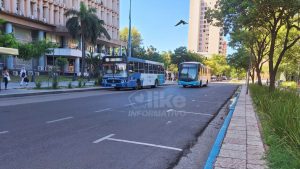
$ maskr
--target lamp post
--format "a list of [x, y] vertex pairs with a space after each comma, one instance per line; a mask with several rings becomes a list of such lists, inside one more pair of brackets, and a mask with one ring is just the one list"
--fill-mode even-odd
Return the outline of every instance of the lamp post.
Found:
[[129, 15], [129, 26], [128, 41], [128, 57], [131, 57], [132, 56], [132, 52], [131, 54], [132, 50], [132, 39], [131, 35], [132, 37], [131, 32], [131, 0], [130, 0], [130, 4]]

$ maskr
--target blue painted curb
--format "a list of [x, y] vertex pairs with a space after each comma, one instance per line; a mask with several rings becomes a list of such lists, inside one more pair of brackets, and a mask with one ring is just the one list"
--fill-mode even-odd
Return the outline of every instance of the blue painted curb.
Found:
[[233, 101], [230, 106], [230, 110], [218, 134], [214, 144], [208, 158], [204, 167], [204, 169], [213, 169], [213, 166], [216, 159], [220, 151], [221, 146], [226, 132], [232, 117], [234, 111], [237, 103], [238, 97], [239, 99], [239, 95], [240, 94], [236, 95]]

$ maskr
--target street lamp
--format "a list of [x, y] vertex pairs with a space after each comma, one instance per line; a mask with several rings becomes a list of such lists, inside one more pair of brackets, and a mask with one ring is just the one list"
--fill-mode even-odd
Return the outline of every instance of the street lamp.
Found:
[[129, 15], [129, 26], [128, 41], [128, 57], [131, 57], [132, 53], [131, 55], [132, 49], [132, 39], [131, 35], [132, 37], [131, 32], [131, 0], [130, 0], [130, 4]]

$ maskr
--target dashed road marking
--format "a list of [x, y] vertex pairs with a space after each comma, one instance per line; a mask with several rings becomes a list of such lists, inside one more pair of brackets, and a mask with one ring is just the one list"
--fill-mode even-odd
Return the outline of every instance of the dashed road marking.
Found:
[[132, 106], [136, 104], [137, 103], [131, 103], [129, 104], [124, 105], [126, 106]]
[[96, 113], [107, 111], [112, 110], [112, 108], [107, 108], [105, 109], [104, 109], [96, 111], [94, 112], [98, 112]]
[[167, 113], [175, 111], [176, 112], [186, 114], [202, 115], [207, 116], [215, 116], [210, 114], [205, 113], [201, 113], [191, 112], [183, 111], [179, 111], [172, 109], [167, 110], [167, 112], [169, 112]]
[[166, 146], [154, 144], [147, 143], [134, 141], [127, 140], [121, 139], [110, 138], [116, 134], [111, 134], [107, 136], [106, 136], [94, 141], [95, 142], [92, 142], [96, 144], [106, 140], [120, 142], [132, 144], [142, 145], [146, 146], [159, 148], [172, 150], [179, 151], [183, 151], [182, 149], [173, 147]]
[[62, 121], [66, 120], [73, 119], [73, 117], [64, 117], [66, 118], [56, 119], [58, 120], [47, 121], [46, 123], [48, 124]]
[[107, 136], [106, 136], [94, 141], [93, 143], [97, 144], [98, 143], [103, 141], [115, 135], [116, 134], [111, 134]]
[[9, 132], [7, 131], [1, 131], [0, 134], [7, 134]]
[[160, 148], [174, 150], [178, 151], [182, 151], [183, 150], [178, 148], [166, 146], [154, 144], [140, 142], [125, 140], [121, 139], [107, 138], [107, 140], [109, 140], [119, 142], [134, 144], [147, 146]]

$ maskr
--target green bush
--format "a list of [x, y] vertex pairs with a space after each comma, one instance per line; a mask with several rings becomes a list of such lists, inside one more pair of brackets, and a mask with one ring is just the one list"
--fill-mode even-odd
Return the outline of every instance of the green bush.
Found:
[[280, 85], [280, 87], [293, 89], [297, 89], [297, 83], [293, 81], [285, 81], [287, 82], [282, 82]]
[[101, 86], [103, 78], [101, 76], [99, 77], [98, 77], [97, 81], [98, 79], [98, 85]]
[[72, 89], [72, 82], [69, 82], [68, 87], [70, 89]]
[[56, 76], [54, 79], [53, 77], [52, 85], [52, 89], [58, 89], [58, 80]]
[[[262, 123], [263, 128], [265, 137], [265, 142], [269, 145], [270, 149], [267, 157], [270, 163], [270, 168], [300, 168], [300, 98], [297, 92], [289, 91], [284, 91], [276, 89], [274, 92], [269, 92], [269, 89], [266, 87], [261, 87], [257, 85], [251, 85], [250, 87], [252, 96]], [[285, 162], [281, 161], [284, 159], [289, 159]]]
[[35, 83], [36, 87], [36, 89], [41, 89], [41, 85], [42, 85], [40, 81], [36, 81]]
[[80, 79], [78, 82], [78, 88], [82, 88], [83, 86], [82, 85], [82, 81]]

